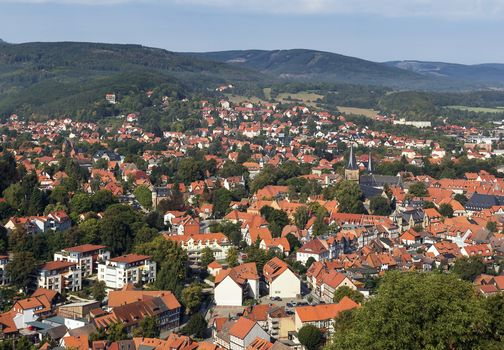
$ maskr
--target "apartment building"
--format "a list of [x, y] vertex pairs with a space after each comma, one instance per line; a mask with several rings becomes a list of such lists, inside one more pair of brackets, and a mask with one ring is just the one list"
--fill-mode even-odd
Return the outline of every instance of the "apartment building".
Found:
[[150, 256], [134, 254], [129, 254], [106, 260], [98, 265], [98, 281], [104, 281], [108, 288], [118, 289], [123, 288], [127, 283], [140, 284], [151, 283], [155, 281], [156, 277], [156, 263], [152, 261]]
[[79, 291], [82, 287], [82, 272], [75, 263], [64, 261], [53, 261], [46, 263], [40, 267], [38, 277], [38, 285], [40, 288], [44, 288], [56, 291], [60, 293], [64, 290], [73, 291]]
[[54, 254], [54, 261], [66, 261], [76, 263], [82, 272], [82, 277], [88, 277], [97, 272], [98, 270], [98, 263], [105, 261], [110, 259], [110, 253], [107, 249], [107, 247], [102, 245], [85, 244], [83, 245], [66, 248]]

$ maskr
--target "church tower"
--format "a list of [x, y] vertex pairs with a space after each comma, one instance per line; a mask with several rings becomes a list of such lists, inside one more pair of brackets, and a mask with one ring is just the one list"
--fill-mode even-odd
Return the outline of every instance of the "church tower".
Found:
[[372, 174], [374, 169], [373, 170], [374, 166], [372, 162], [372, 156], [370, 151], [368, 157], [367, 172], [370, 174]]
[[358, 182], [359, 180], [359, 168], [358, 168], [355, 156], [353, 149], [353, 144], [350, 149], [350, 152], [348, 164], [346, 168], [345, 169], [345, 180], [354, 181]]

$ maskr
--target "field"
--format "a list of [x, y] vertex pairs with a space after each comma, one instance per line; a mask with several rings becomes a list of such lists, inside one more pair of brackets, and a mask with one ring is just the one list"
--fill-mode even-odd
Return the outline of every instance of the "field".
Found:
[[239, 95], [229, 94], [225, 94], [229, 101], [235, 104], [239, 104], [243, 102], [250, 102], [255, 103], [266, 102], [268, 101], [264, 101], [256, 97], [250, 97]]
[[270, 100], [271, 98], [271, 94], [272, 88], [264, 88], [263, 91], [264, 95], [266, 100]]
[[452, 106], [447, 106], [447, 108], [455, 109], [473, 112], [480, 113], [504, 113], [504, 107], [489, 108], [485, 107], [475, 107], [467, 106], [456, 105]]
[[285, 103], [299, 102], [312, 107], [316, 107], [316, 99], [322, 99], [323, 95], [318, 94], [311, 92], [300, 92], [298, 93], [281, 93], [277, 95], [276, 99], [278, 102]]
[[362, 115], [366, 117], [371, 118], [375, 117], [379, 112], [373, 109], [358, 108], [352, 107], [348, 107], [338, 106], [338, 110], [343, 113], [348, 114], [358, 115]]

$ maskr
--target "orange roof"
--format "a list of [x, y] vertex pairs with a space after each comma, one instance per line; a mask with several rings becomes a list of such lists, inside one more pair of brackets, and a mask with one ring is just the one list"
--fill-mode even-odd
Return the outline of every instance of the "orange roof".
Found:
[[229, 330], [229, 334], [236, 337], [240, 339], [244, 339], [250, 332], [252, 329], [256, 324], [257, 323], [253, 321], [244, 317], [240, 317]]
[[211, 262], [208, 266], [208, 268], [216, 269], [218, 268], [222, 268], [222, 265], [215, 260]]
[[69, 336], [64, 338], [65, 347], [68, 349], [88, 350], [89, 348], [89, 340], [88, 336], [84, 335], [80, 335], [82, 336]]
[[263, 268], [263, 274], [266, 280], [270, 283], [279, 276], [290, 267], [283, 261], [277, 257], [274, 257], [265, 264]]
[[339, 303], [335, 304], [323, 304], [312, 306], [308, 306], [296, 307], [295, 311], [302, 323], [311, 322], [327, 320], [332, 319], [338, 316], [340, 312], [353, 309], [359, 306], [356, 302], [349, 298], [345, 296]]
[[82, 253], [86, 252], [90, 252], [106, 248], [108, 247], [101, 245], [87, 244], [83, 244], [85, 245], [73, 246], [75, 247], [64, 248], [63, 250], [70, 252], [78, 252]]
[[258, 337], [252, 341], [247, 347], [246, 350], [268, 350], [272, 348], [273, 346], [273, 344], [267, 340], [259, 337]]
[[16, 312], [11, 310], [7, 312], [0, 314], [0, 325], [1, 325], [3, 329], [2, 330], [4, 334], [13, 333], [17, 332], [18, 330], [16, 326], [14, 320], [15, 315], [16, 317]]
[[108, 307], [111, 308], [144, 300], [151, 299], [155, 297], [161, 298], [169, 309], [175, 309], [181, 306], [174, 294], [170, 291], [133, 290], [119, 290], [117, 291], [110, 291], [108, 297]]
[[76, 266], [78, 264], [65, 261], [52, 261], [44, 264], [39, 268], [42, 270], [48, 270], [46, 271], [58, 270], [68, 268], [72, 266]]
[[217, 284], [221, 282], [225, 278], [229, 275], [236, 283], [240, 285], [244, 284], [248, 280], [258, 280], [259, 278], [256, 265], [253, 261], [249, 263], [245, 263], [237, 266], [231, 269], [224, 269], [220, 271], [215, 278], [215, 283]]

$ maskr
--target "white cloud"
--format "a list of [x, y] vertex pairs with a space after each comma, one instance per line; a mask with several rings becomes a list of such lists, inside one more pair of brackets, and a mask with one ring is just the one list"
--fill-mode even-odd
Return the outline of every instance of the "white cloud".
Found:
[[371, 14], [389, 17], [419, 17], [464, 18], [504, 18], [504, 0], [173, 0], [180, 4], [193, 4], [213, 7], [260, 12], [286, 14]]
[[242, 12], [281, 14], [310, 15], [327, 14], [368, 14], [389, 17], [426, 17], [460, 19], [499, 19], [504, 18], [504, 0], [0, 0], [0, 3], [29, 3], [38, 4], [51, 3], [89, 5], [110, 5], [126, 3], [174, 4], [182, 6], [200, 6], [210, 8], [219, 8], [229, 12], [244, 13]]

